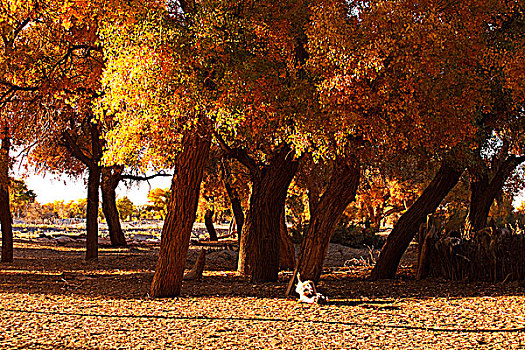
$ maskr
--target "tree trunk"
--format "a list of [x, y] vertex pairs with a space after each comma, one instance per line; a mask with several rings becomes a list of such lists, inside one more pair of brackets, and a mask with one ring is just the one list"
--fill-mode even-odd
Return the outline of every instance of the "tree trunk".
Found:
[[225, 183], [225, 187], [230, 200], [232, 206], [232, 210], [235, 218], [235, 222], [237, 227], [237, 234], [240, 240], [241, 233], [243, 228], [245, 217], [244, 219], [244, 214], [240, 199], [235, 189], [231, 187], [230, 183]]
[[426, 229], [423, 229], [419, 237], [418, 250], [419, 251], [418, 258], [418, 263], [416, 275], [416, 280], [420, 280], [425, 278], [428, 276], [430, 263], [429, 258], [430, 247], [431, 243], [430, 242], [431, 238], [435, 233], [435, 226], [427, 226]]
[[292, 242], [288, 234], [286, 223], [285, 212], [284, 214], [284, 207], [282, 213], [280, 217], [280, 270], [293, 270], [295, 266], [295, 250]]
[[317, 283], [321, 276], [323, 264], [327, 251], [329, 245], [330, 239], [346, 208], [355, 198], [360, 178], [360, 166], [356, 159], [337, 159], [328, 184], [324, 192], [318, 202], [314, 203], [309, 226], [308, 226], [302, 243], [296, 268], [303, 280], [311, 280]]
[[116, 189], [121, 179], [122, 167], [115, 167], [111, 168], [105, 167], [102, 170], [101, 190], [102, 196], [102, 208], [108, 227], [111, 245], [115, 247], [125, 247], [127, 244], [124, 233], [121, 226], [120, 219], [116, 203]]
[[497, 194], [494, 188], [491, 187], [487, 176], [479, 179], [471, 179], [470, 184], [470, 200], [469, 211], [467, 219], [467, 232], [475, 232], [485, 227], [490, 208]]
[[287, 190], [298, 168], [298, 164], [294, 159], [290, 148], [286, 146], [280, 149], [269, 160], [268, 164], [254, 173], [252, 168], [252, 192], [250, 198], [250, 205], [241, 235], [238, 266], [238, 270], [242, 275], [251, 276], [251, 282], [270, 282], [277, 281], [278, 277], [280, 257], [280, 218], [284, 207]]
[[87, 203], [86, 226], [86, 261], [97, 260], [98, 258], [98, 219], [99, 197], [100, 178], [101, 172], [98, 166], [88, 168], [88, 185]]
[[86, 261], [94, 260], [98, 260], [98, 218], [99, 196], [99, 191], [101, 179], [101, 169], [99, 165], [102, 156], [103, 148], [99, 127], [100, 125], [92, 121], [93, 115], [86, 115], [82, 123], [85, 132], [89, 133], [90, 139], [91, 150], [87, 151], [82, 145], [75, 133], [68, 130], [63, 131], [62, 136], [63, 141], [70, 154], [84, 164], [88, 170], [88, 187], [87, 202], [86, 225]]
[[13, 241], [12, 220], [12, 216], [10, 208], [9, 195], [9, 172], [10, 162], [9, 153], [11, 146], [10, 139], [7, 133], [7, 127], [4, 127], [2, 131], [2, 142], [0, 150], [0, 222], [2, 233], [2, 253], [1, 262], [13, 262]]
[[214, 227], [213, 220], [214, 210], [210, 209], [206, 209], [204, 216], [204, 218], [205, 226], [208, 232], [210, 237], [210, 241], [218, 241], [218, 239], [216, 231]]
[[381, 251], [380, 255], [371, 273], [371, 278], [375, 280], [382, 279], [393, 278], [396, 272], [401, 258], [422, 223], [426, 221], [427, 216], [435, 211], [441, 202], [450, 191], [458, 182], [465, 168], [455, 167], [447, 161], [443, 161], [440, 168], [433, 179], [421, 195], [405, 214], [402, 215], [394, 227]]
[[176, 173], [173, 177], [171, 188], [172, 194], [168, 206], [168, 213], [163, 228], [159, 256], [151, 288], [152, 297], [173, 297], [179, 295], [181, 290], [183, 275], [192, 227], [195, 220], [204, 166], [209, 154], [210, 144], [210, 138], [200, 136], [195, 133], [185, 135], [183, 141], [183, 150], [178, 156], [176, 162]]
[[495, 199], [500, 194], [505, 183], [509, 176], [516, 168], [520, 164], [525, 160], [525, 157], [518, 157], [511, 155], [505, 159], [505, 160], [499, 167], [491, 180], [489, 180], [488, 172], [491, 171], [486, 168], [476, 174], [474, 169], [470, 169], [473, 174], [470, 183], [470, 188], [471, 194], [469, 212], [467, 219], [467, 230], [469, 233], [478, 231], [486, 227], [488, 216], [492, 205]]
[[205, 265], [206, 259], [206, 249], [202, 248], [195, 263], [191, 270], [183, 276], [183, 280], [201, 280]]

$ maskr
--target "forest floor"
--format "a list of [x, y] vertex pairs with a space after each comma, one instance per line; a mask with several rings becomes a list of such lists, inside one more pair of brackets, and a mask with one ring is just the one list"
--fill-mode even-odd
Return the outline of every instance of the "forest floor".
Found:
[[[372, 267], [367, 262], [369, 251], [332, 246], [332, 255], [318, 289], [330, 299], [328, 305], [313, 305], [298, 303], [295, 298], [284, 298], [287, 281], [292, 273], [283, 272], [277, 283], [253, 285], [235, 274], [235, 253], [228, 251], [210, 252], [202, 281], [185, 281], [180, 298], [152, 299], [148, 293], [158, 254], [158, 241], [135, 242], [130, 247], [116, 249], [102, 245], [97, 263], [84, 263], [84, 248], [80, 242], [57, 242], [46, 239], [16, 238], [15, 243], [15, 263], [0, 263], [0, 349], [374, 349], [378, 348], [391, 349], [525, 349], [525, 282], [514, 282], [493, 284], [477, 282], [452, 282], [434, 279], [414, 281], [413, 249], [405, 258], [398, 279], [372, 282], [366, 279]], [[197, 254], [198, 248], [192, 248], [189, 255], [188, 268]]]

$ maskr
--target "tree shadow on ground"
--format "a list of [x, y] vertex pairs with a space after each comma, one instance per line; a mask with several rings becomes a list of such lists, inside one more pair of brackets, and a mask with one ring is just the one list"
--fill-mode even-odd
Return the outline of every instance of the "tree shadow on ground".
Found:
[[[83, 250], [78, 247], [35, 246], [19, 244], [15, 252], [15, 262], [8, 264], [0, 263], [0, 293], [18, 293], [64, 295], [74, 295], [105, 298], [126, 299], [147, 298], [158, 254], [158, 246], [138, 246], [126, 248], [101, 248], [98, 262], [85, 263]], [[365, 278], [372, 267], [360, 267], [336, 270], [328, 269], [317, 288], [328, 297], [332, 306], [339, 307], [360, 305], [364, 307], [381, 310], [396, 307], [395, 301], [407, 299], [448, 298], [459, 298], [485, 296], [525, 295], [525, 282], [500, 283], [494, 284], [482, 282], [456, 282], [434, 279], [419, 281], [413, 279], [413, 271], [405, 268], [398, 279], [379, 281], [369, 281]], [[247, 297], [283, 299], [291, 272], [283, 272], [276, 283], [253, 284], [234, 272], [234, 264], [222, 266], [208, 266], [201, 281], [184, 281], [181, 297]], [[190, 258], [186, 267], [190, 268], [193, 262]]]

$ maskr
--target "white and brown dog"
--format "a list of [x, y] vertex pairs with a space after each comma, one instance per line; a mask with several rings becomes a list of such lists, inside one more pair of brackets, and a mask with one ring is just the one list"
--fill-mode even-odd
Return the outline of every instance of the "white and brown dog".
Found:
[[305, 281], [301, 281], [299, 273], [297, 276], [298, 282], [296, 287], [296, 291], [300, 296], [298, 301], [312, 304], [313, 303], [322, 304], [326, 304], [328, 301], [326, 297], [316, 291], [316, 288], [314, 282], [310, 280]]

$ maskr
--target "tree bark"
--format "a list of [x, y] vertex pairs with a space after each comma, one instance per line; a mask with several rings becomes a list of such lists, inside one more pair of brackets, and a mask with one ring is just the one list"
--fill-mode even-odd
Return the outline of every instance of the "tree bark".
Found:
[[477, 172], [471, 168], [472, 176], [470, 183], [470, 188], [471, 194], [469, 212], [467, 219], [467, 224], [469, 233], [478, 231], [486, 227], [487, 221], [491, 206], [498, 195], [500, 195], [505, 182], [518, 165], [525, 161], [525, 157], [519, 157], [512, 155], [505, 159], [495, 172], [494, 176], [490, 180], [488, 174], [490, 170], [484, 167], [482, 171]]
[[231, 203], [232, 207], [233, 214], [235, 218], [235, 223], [237, 227], [237, 234], [240, 240], [241, 233], [243, 228], [245, 218], [242, 206], [241, 201], [237, 192], [229, 183], [225, 182], [225, 187]]
[[471, 179], [470, 184], [470, 200], [469, 211], [467, 219], [467, 230], [469, 233], [477, 231], [485, 227], [490, 208], [498, 192], [495, 187], [491, 186], [488, 176], [482, 176], [484, 177]]
[[13, 262], [13, 241], [12, 220], [12, 216], [10, 208], [9, 195], [9, 172], [10, 162], [9, 153], [11, 146], [11, 141], [9, 137], [7, 127], [3, 127], [0, 152], [0, 222], [2, 233], [2, 253], [1, 262]]
[[283, 146], [269, 159], [268, 164], [256, 169], [252, 166], [251, 170], [252, 188], [250, 199], [250, 205], [241, 235], [239, 252], [238, 271], [241, 275], [251, 276], [251, 282], [270, 282], [277, 281], [278, 277], [280, 257], [280, 218], [284, 207], [287, 190], [298, 168], [298, 163], [293, 160], [291, 149], [287, 146]]
[[124, 247], [128, 245], [121, 225], [119, 214], [116, 203], [116, 189], [121, 179], [122, 171], [122, 167], [104, 167], [102, 170], [101, 191], [102, 195], [102, 208], [108, 227], [111, 245], [115, 247]]
[[359, 163], [355, 158], [349, 159], [336, 159], [328, 184], [321, 197], [312, 207], [310, 222], [302, 242], [296, 269], [304, 280], [311, 280], [317, 283], [321, 276], [323, 264], [327, 251], [329, 245], [330, 239], [346, 208], [355, 198], [360, 179], [360, 167]]
[[441, 202], [450, 191], [458, 182], [464, 170], [464, 167], [457, 167], [451, 164], [453, 162], [443, 161], [441, 166], [433, 179], [421, 195], [405, 214], [402, 215], [394, 227], [381, 251], [380, 255], [371, 273], [371, 278], [375, 280], [393, 278], [397, 270], [401, 258], [422, 223], [426, 221], [427, 216], [435, 211]]
[[284, 208], [280, 217], [280, 270], [293, 270], [295, 266], [295, 250], [292, 242], [288, 234], [286, 223]]
[[214, 227], [213, 220], [214, 210], [210, 209], [206, 209], [204, 216], [204, 220], [205, 226], [208, 232], [210, 237], [210, 241], [218, 241], [218, 239], [216, 231]]
[[206, 260], [206, 249], [202, 248], [195, 263], [191, 270], [183, 276], [183, 280], [201, 280]]
[[176, 161], [176, 173], [173, 177], [171, 188], [172, 194], [169, 202], [167, 218], [163, 227], [159, 256], [151, 288], [151, 294], [155, 297], [173, 297], [179, 295], [181, 289], [186, 258], [193, 224], [195, 220], [204, 166], [209, 154], [210, 146], [210, 138], [201, 136], [196, 133], [192, 134], [187, 133], [183, 139], [183, 149]]
[[425, 234], [419, 242], [420, 248], [417, 248], [421, 251], [418, 257], [418, 263], [416, 275], [416, 280], [420, 280], [426, 278], [429, 272], [429, 260], [430, 240], [431, 234], [430, 236], [429, 230], [425, 230]]
[[101, 172], [98, 166], [88, 168], [88, 185], [87, 203], [86, 226], [86, 261], [98, 260], [98, 219], [99, 197], [100, 178]]

